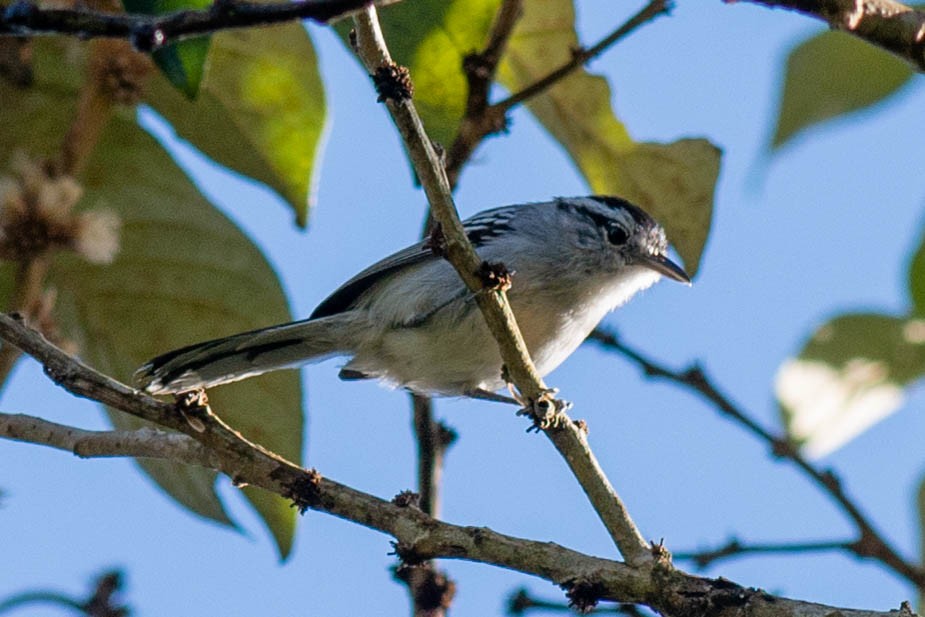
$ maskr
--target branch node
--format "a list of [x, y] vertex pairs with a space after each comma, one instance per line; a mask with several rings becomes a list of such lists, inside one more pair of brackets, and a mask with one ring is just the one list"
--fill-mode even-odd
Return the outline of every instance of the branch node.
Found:
[[429, 249], [434, 256], [442, 258], [446, 257], [447, 242], [442, 225], [439, 221], [434, 221], [432, 225], [429, 233], [423, 244], [423, 248]]
[[132, 28], [129, 38], [131, 45], [138, 51], [144, 53], [150, 53], [158, 49], [164, 45], [166, 41], [166, 34], [159, 28], [147, 23], [140, 23]]
[[308, 470], [289, 485], [287, 497], [293, 501], [292, 506], [298, 508], [300, 514], [304, 514], [309, 509], [318, 506], [321, 501], [321, 492], [320, 487], [323, 476], [314, 468]]
[[404, 490], [399, 493], [391, 500], [393, 504], [403, 508], [413, 508], [420, 509], [420, 495], [417, 493], [410, 490]]
[[604, 587], [600, 582], [584, 580], [575, 580], [567, 583], [564, 587], [566, 591], [566, 596], [569, 601], [569, 606], [583, 614], [590, 613], [598, 604], [605, 591]]
[[504, 263], [496, 262], [482, 261], [478, 269], [475, 274], [479, 277], [485, 291], [504, 292], [508, 291], [512, 285], [512, 280], [515, 272], [509, 270]]
[[388, 101], [399, 102], [412, 99], [414, 89], [410, 76], [410, 72], [407, 67], [391, 62], [378, 67], [372, 77], [378, 95], [377, 102], [383, 102]]
[[412, 544], [400, 540], [392, 542], [393, 551], [389, 554], [395, 555], [399, 559], [400, 563], [396, 572], [404, 567], [413, 567], [422, 565], [427, 561], [426, 558], [419, 554]]
[[664, 566], [670, 566], [672, 561], [672, 557], [671, 553], [664, 544], [664, 538], [660, 538], [658, 542], [650, 542], [652, 556], [655, 558], [657, 564]]

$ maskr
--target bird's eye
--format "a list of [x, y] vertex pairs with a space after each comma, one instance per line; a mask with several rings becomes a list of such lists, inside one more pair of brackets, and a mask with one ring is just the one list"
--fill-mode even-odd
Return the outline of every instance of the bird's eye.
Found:
[[622, 245], [626, 243], [628, 239], [628, 233], [624, 228], [618, 225], [612, 225], [607, 232], [607, 237], [609, 242], [615, 245]]

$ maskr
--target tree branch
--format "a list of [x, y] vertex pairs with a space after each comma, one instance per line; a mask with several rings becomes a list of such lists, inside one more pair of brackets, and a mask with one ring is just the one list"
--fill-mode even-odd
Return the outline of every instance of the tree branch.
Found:
[[665, 379], [681, 386], [699, 395], [710, 403], [722, 414], [732, 419], [769, 445], [772, 453], [777, 458], [790, 460], [824, 492], [828, 494], [855, 526], [859, 536], [851, 545], [851, 550], [859, 557], [875, 558], [920, 589], [925, 589], [925, 570], [902, 557], [897, 550], [886, 541], [860, 509], [845, 492], [840, 480], [832, 470], [815, 468], [800, 452], [797, 446], [786, 438], [773, 435], [727, 397], [719, 391], [700, 366], [695, 365], [685, 370], [675, 371], [662, 365], [622, 342], [614, 332], [599, 328], [590, 335], [589, 340], [596, 342], [606, 349], [616, 352], [640, 366], [647, 377]]
[[[880, 47], [909, 62], [919, 71], [925, 71], [925, 12], [893, 0], [786, 0], [744, 0], [753, 3], [769, 7], [793, 10], [826, 22], [832, 29], [844, 31], [854, 35], [873, 45]], [[731, 4], [739, 0], [723, 0]]]
[[478, 257], [467, 237], [457, 214], [444, 168], [424, 128], [410, 97], [413, 90], [406, 69], [393, 63], [380, 29], [375, 9], [370, 7], [355, 16], [357, 54], [376, 83], [381, 99], [385, 102], [403, 140], [410, 159], [425, 192], [435, 221], [440, 224], [440, 249], [475, 297], [492, 335], [498, 343], [507, 378], [518, 388], [537, 424], [552, 441], [575, 475], [623, 556], [633, 566], [653, 561], [650, 549], [590, 450], [583, 431], [564, 414], [561, 403], [555, 400], [533, 364], [506, 297], [503, 284], [495, 287], [485, 282], [485, 270], [505, 271], [503, 264], [487, 264]]
[[349, 14], [371, 3], [382, 5], [393, 3], [399, 0], [306, 0], [270, 4], [237, 0], [216, 0], [209, 9], [181, 11], [157, 16], [130, 14], [105, 13], [83, 9], [45, 9], [28, 0], [19, 0], [6, 6], [0, 6], [0, 35], [29, 36], [39, 34], [66, 34], [86, 39], [102, 37], [128, 38], [140, 51], [150, 51], [182, 39], [209, 34], [222, 30], [273, 24], [304, 19], [325, 23]]
[[47, 446], [70, 452], [83, 458], [100, 457], [122, 457], [167, 459], [204, 467], [215, 467], [214, 457], [203, 445], [186, 435], [161, 430], [151, 427], [122, 431], [91, 431], [52, 422], [28, 415], [0, 413], [0, 437]]
[[719, 548], [672, 554], [676, 560], [693, 561], [699, 569], [704, 569], [719, 561], [747, 554], [784, 554], [789, 555], [803, 553], [812, 553], [828, 551], [847, 551], [852, 552], [856, 550], [855, 542], [847, 541], [832, 541], [750, 544], [743, 543], [738, 538], [733, 538]]
[[238, 484], [249, 483], [295, 501], [299, 507], [325, 512], [394, 536], [396, 554], [409, 565], [428, 559], [455, 558], [490, 564], [541, 577], [565, 588], [575, 606], [590, 608], [598, 600], [644, 604], [668, 616], [710, 614], [725, 617], [827, 617], [837, 610], [842, 617], [896, 617], [894, 613], [844, 609], [772, 596], [760, 590], [743, 588], [727, 580], [695, 577], [674, 569], [666, 558], [644, 568], [582, 554], [549, 542], [540, 542], [504, 535], [485, 528], [460, 526], [439, 521], [403, 501], [389, 502], [322, 477], [317, 471], [307, 471], [242, 437], [216, 417], [208, 407], [196, 401], [172, 404], [160, 401], [109, 378], [69, 356], [14, 318], [0, 313], [0, 339], [16, 346], [43, 363], [46, 374], [72, 394], [101, 402], [148, 421], [185, 434], [209, 450], [214, 469], [228, 475]]
[[586, 49], [573, 50], [572, 59], [518, 92], [495, 104], [488, 103], [490, 81], [494, 78], [500, 54], [510, 35], [520, 10], [520, 1], [511, 1], [502, 5], [487, 46], [482, 53], [467, 57], [464, 67], [470, 85], [465, 114], [456, 137], [448, 150], [447, 163], [447, 174], [454, 186], [462, 169], [484, 137], [503, 131], [506, 126], [506, 114], [514, 107], [544, 92], [647, 22], [670, 11], [672, 0], [650, 0], [646, 6], [597, 43]]

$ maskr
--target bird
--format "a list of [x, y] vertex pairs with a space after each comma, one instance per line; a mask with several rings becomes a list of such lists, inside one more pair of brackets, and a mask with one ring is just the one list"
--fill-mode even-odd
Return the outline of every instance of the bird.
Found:
[[[386, 257], [348, 280], [319, 304], [307, 319], [281, 324], [194, 344], [161, 355], [145, 363], [135, 373], [135, 384], [152, 395], [173, 394], [212, 387], [272, 371], [340, 355], [350, 358], [338, 375], [345, 380], [373, 379], [426, 396], [493, 398], [506, 385], [499, 350], [470, 291], [449, 262], [445, 261], [426, 239]], [[688, 274], [667, 256], [668, 242], [663, 228], [641, 208], [620, 197], [596, 195], [498, 207], [481, 212], [462, 222], [468, 237], [482, 261], [503, 264], [513, 275], [507, 298], [539, 374], [545, 376], [566, 359], [607, 314], [663, 277], [691, 285]]]

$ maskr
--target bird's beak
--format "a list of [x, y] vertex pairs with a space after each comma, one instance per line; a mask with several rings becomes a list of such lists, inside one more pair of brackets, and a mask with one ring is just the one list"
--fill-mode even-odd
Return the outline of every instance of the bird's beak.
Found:
[[672, 261], [665, 255], [636, 255], [633, 259], [634, 263], [651, 269], [662, 275], [690, 286], [691, 280], [687, 273], [679, 266]]

